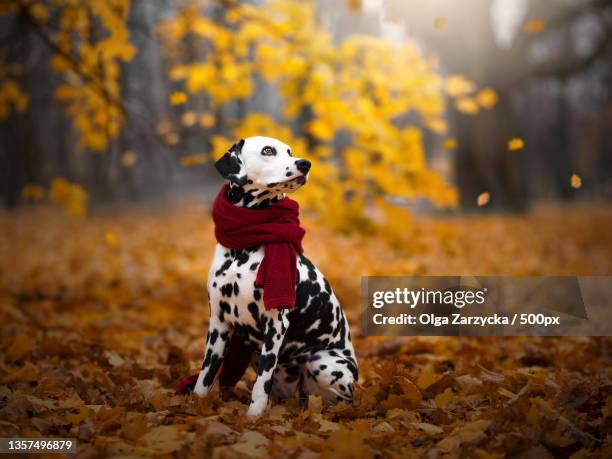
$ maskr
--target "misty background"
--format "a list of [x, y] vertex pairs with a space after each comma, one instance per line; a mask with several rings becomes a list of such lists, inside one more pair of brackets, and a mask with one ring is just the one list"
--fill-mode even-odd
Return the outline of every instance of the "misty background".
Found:
[[[597, 0], [435, 0], [428, 1], [380, 0], [346, 1], [318, 0], [317, 21], [339, 42], [355, 34], [369, 34], [396, 43], [413, 40], [427, 56], [437, 56], [443, 74], [461, 74], [480, 86], [494, 87], [499, 99], [494, 109], [470, 117], [458, 112], [449, 104], [446, 115], [450, 128], [448, 135], [456, 138], [457, 148], [447, 152], [433, 134], [423, 134], [429, 164], [457, 186], [463, 209], [476, 207], [476, 196], [485, 190], [495, 197], [490, 208], [520, 210], [539, 200], [609, 200], [612, 193], [612, 1]], [[21, 113], [11, 112], [0, 124], [0, 191], [4, 205], [13, 208], [24, 202], [21, 191], [28, 184], [47, 186], [53, 177], [61, 176], [88, 189], [92, 205], [129, 201], [143, 202], [188, 194], [209, 194], [220, 182], [209, 161], [194, 167], [184, 167], [179, 158], [211, 151], [211, 135], [231, 135], [231, 126], [253, 111], [267, 113], [282, 120], [278, 88], [259, 79], [252, 97], [214, 109], [205, 98], [192, 98], [187, 105], [169, 105], [167, 96], [183, 86], [167, 77], [168, 68], [156, 28], [160, 21], [175, 16], [178, 10], [192, 3], [211, 18], [220, 17], [231, 2], [192, 2], [177, 0], [132, 0], [128, 18], [129, 40], [138, 50], [130, 61], [122, 63], [120, 81], [125, 124], [103, 153], [79, 150], [75, 133], [64, 107], [53, 95], [62, 78], [48, 64], [56, 50], [49, 44], [54, 32], [53, 17], [43, 29], [20, 13], [0, 16], [0, 57], [3, 68], [16, 63], [24, 68], [19, 80], [30, 98], [28, 109]], [[179, 136], [170, 143], [159, 134], [164, 122], [179, 126], [186, 110], [211, 110], [215, 123], [206, 129], [199, 125], [183, 126]], [[514, 136], [524, 140], [525, 149], [509, 154], [505, 143]], [[194, 59], [206, 55], [207, 49], [194, 43], [185, 43]], [[582, 178], [582, 188], [574, 190], [569, 179], [574, 173]], [[137, 161], [134, 167], [124, 167], [126, 151]], [[336, 152], [346, 145], [341, 135], [332, 142]], [[309, 147], [316, 147], [316, 139], [309, 138]], [[296, 121], [285, 121], [298, 130]]]

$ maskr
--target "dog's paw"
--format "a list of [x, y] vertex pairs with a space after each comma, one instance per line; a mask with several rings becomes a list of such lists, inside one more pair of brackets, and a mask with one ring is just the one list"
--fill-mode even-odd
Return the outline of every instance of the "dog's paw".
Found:
[[204, 397], [208, 395], [209, 391], [209, 388], [205, 387], [202, 385], [196, 385], [193, 391], [194, 393], [195, 394], [200, 397]]
[[259, 417], [264, 411], [266, 407], [266, 403], [260, 403], [253, 401], [251, 403], [247, 412], [247, 416], [254, 418]]
[[197, 396], [201, 397], [205, 397], [210, 391], [210, 387], [208, 387], [204, 386], [203, 381], [203, 376], [202, 372], [201, 372], [196, 383], [193, 391]]

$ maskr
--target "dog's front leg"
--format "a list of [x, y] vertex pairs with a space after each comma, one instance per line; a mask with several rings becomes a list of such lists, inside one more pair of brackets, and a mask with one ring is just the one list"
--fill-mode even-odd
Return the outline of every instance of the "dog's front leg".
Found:
[[269, 313], [265, 329], [261, 354], [257, 369], [257, 377], [252, 392], [252, 400], [247, 414], [250, 416], [259, 416], [266, 408], [271, 390], [274, 372], [278, 361], [278, 356], [284, 337], [289, 325], [288, 313], [284, 310], [277, 310]]
[[194, 390], [195, 394], [201, 397], [205, 396], [209, 393], [215, 378], [224, 358], [230, 333], [229, 326], [227, 322], [219, 320], [217, 316], [211, 314], [204, 359]]

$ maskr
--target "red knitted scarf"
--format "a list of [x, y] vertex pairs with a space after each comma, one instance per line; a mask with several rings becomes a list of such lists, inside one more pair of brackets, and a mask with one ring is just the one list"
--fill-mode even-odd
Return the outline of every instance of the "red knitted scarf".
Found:
[[221, 189], [213, 205], [212, 215], [215, 226], [215, 237], [220, 244], [231, 249], [241, 249], [261, 245], [265, 246], [264, 257], [258, 269], [255, 286], [263, 288], [263, 299], [266, 310], [281, 308], [294, 308], [295, 302], [297, 269], [296, 264], [296, 254], [303, 252], [301, 244], [305, 231], [299, 224], [299, 206], [297, 202], [286, 197], [262, 209], [253, 209], [234, 205], [226, 198], [230, 185], [226, 184]]

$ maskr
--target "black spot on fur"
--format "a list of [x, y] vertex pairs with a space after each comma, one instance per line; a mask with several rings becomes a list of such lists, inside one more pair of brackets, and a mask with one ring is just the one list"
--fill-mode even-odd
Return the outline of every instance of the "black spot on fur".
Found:
[[258, 375], [262, 375], [263, 373], [271, 370], [276, 364], [276, 356], [270, 352], [269, 354], [265, 354], [261, 356], [258, 367]]
[[231, 259], [227, 259], [223, 264], [215, 273], [215, 276], [219, 277], [222, 274], [231, 266], [232, 262], [232, 260]]
[[233, 287], [231, 283], [230, 283], [223, 285], [221, 288], [221, 292], [222, 296], [227, 297], [231, 297], [233, 292]]
[[270, 394], [272, 386], [272, 378], [269, 378], [264, 384], [264, 391], [266, 394]]
[[225, 318], [225, 314], [230, 314], [231, 312], [231, 306], [227, 303], [223, 301], [220, 301], [219, 306], [220, 306], [219, 315], [219, 320], [224, 323]]

